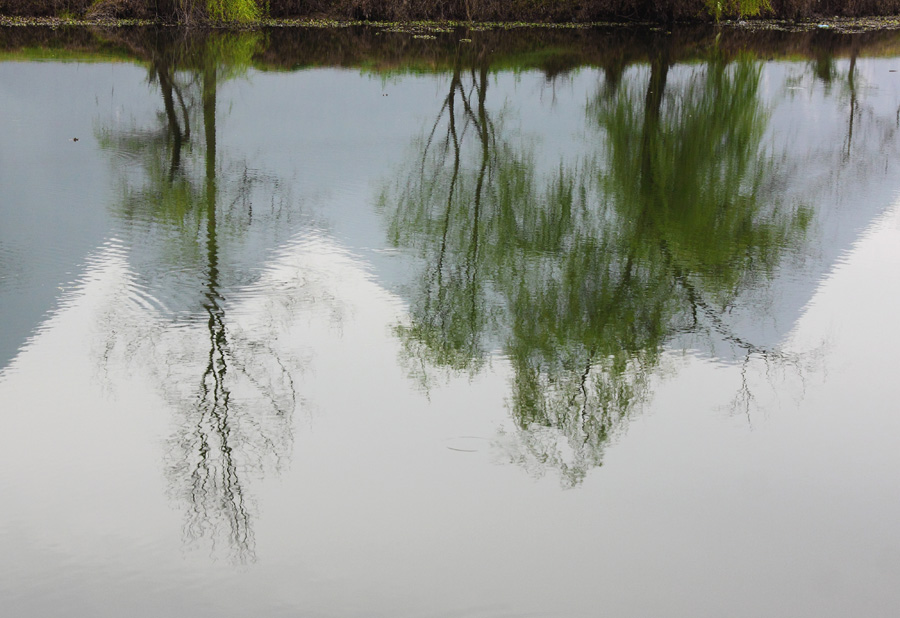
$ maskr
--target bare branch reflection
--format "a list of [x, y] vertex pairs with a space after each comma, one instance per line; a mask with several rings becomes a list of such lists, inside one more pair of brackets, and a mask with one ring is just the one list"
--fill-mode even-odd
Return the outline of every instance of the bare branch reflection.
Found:
[[180, 35], [150, 48], [150, 82], [159, 86], [162, 108], [154, 126], [99, 127], [98, 138], [111, 155], [131, 164], [120, 166], [122, 198], [117, 207], [126, 233], [132, 234], [131, 284], [105, 319], [114, 324], [104, 354], [121, 353], [158, 380], [165, 401], [176, 411], [175, 432], [169, 441], [167, 471], [172, 496], [186, 504], [184, 535], [190, 546], [209, 541], [214, 552], [222, 541], [235, 562], [255, 561], [254, 504], [247, 483], [287, 464], [293, 444], [292, 419], [300, 398], [294, 382], [306, 363], [296, 346], [280, 344], [286, 319], [326, 297], [302, 274], [279, 282], [275, 292], [262, 296], [253, 289], [262, 285], [259, 265], [269, 258], [271, 249], [287, 241], [301, 219], [285, 184], [238, 161], [222, 160], [217, 146], [218, 84], [241, 74], [260, 39], [254, 32], [212, 35]]

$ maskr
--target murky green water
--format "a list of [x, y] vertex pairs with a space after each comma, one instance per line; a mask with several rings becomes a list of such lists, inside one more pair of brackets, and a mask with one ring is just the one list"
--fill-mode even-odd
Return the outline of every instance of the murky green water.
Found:
[[671, 35], [591, 31], [451, 32], [431, 38], [374, 30], [208, 33], [8, 29], [0, 34], [0, 599], [10, 616], [894, 616], [900, 608], [900, 422], [895, 357], [900, 328], [900, 34], [677, 32]]

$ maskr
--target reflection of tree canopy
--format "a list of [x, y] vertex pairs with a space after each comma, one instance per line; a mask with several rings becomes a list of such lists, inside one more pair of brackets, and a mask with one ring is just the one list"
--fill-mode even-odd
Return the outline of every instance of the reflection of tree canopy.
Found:
[[589, 111], [605, 134], [608, 163], [598, 175], [603, 193], [615, 200], [618, 216], [634, 228], [629, 234], [654, 247], [667, 269], [689, 296], [693, 314], [704, 298], [712, 298], [720, 308], [742, 291], [751, 287], [757, 278], [769, 275], [781, 258], [787, 244], [806, 224], [809, 211], [788, 209], [778, 202], [772, 186], [776, 178], [774, 160], [761, 150], [761, 139], [767, 120], [758, 100], [759, 66], [743, 59], [729, 65], [715, 58], [701, 68], [693, 69], [682, 84], [667, 84], [668, 69], [663, 58], [651, 62], [650, 78], [642, 106], [640, 93], [624, 85], [615, 98], [595, 101]]
[[459, 55], [440, 114], [404, 184], [385, 191], [381, 199], [394, 245], [415, 248], [426, 264], [412, 298], [409, 322], [398, 329], [409, 356], [422, 367], [419, 378], [426, 378], [428, 365], [473, 371], [493, 349], [500, 349], [514, 368], [510, 406], [519, 432], [507, 444], [515, 461], [559, 468], [566, 483], [577, 484], [590, 468], [600, 464], [605, 443], [645, 396], [663, 345], [684, 334], [719, 339], [746, 353], [770, 353], [731, 331], [727, 321], [728, 304], [761, 284], [803, 234], [809, 218], [807, 209], [786, 207], [775, 199], [776, 168], [761, 147], [767, 116], [758, 99], [759, 66], [745, 60], [728, 63], [716, 57], [671, 77], [668, 49], [657, 46], [641, 88], [633, 78], [601, 89], [588, 108], [588, 119], [603, 135], [598, 151], [578, 165], [564, 163], [551, 174], [539, 172], [530, 148], [494, 119], [486, 106], [487, 65], [475, 49], [470, 57]]
[[241, 75], [258, 41], [258, 35], [247, 33], [177, 39], [149, 50], [150, 82], [158, 87], [162, 103], [154, 124], [148, 127], [102, 128], [98, 131], [101, 145], [127, 164], [116, 166], [122, 173], [122, 198], [117, 207], [127, 230], [136, 236], [130, 261], [139, 284], [155, 309], [152, 315], [141, 314], [118, 336], [126, 354], [150, 365], [161, 378], [166, 395], [181, 412], [177, 434], [171, 440], [169, 473], [173, 492], [189, 504], [185, 533], [190, 540], [225, 537], [241, 562], [253, 558], [254, 547], [250, 508], [245, 489], [247, 475], [261, 474], [268, 462], [278, 467], [291, 448], [291, 416], [296, 404], [293, 376], [297, 360], [281, 357], [273, 347], [276, 331], [275, 317], [248, 325], [246, 316], [229, 317], [228, 293], [253, 282], [236, 255], [247, 246], [270, 247], [280, 240], [291, 211], [278, 181], [235, 161], [221, 161], [216, 145], [217, 89], [219, 82]]

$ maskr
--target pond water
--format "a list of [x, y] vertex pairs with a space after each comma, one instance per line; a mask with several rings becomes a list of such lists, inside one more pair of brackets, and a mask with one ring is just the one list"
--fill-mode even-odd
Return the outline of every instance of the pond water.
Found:
[[900, 609], [900, 410], [895, 358], [900, 326], [900, 34], [767, 33], [564, 30], [413, 32], [349, 29], [192, 33], [167, 30], [0, 29], [0, 602], [10, 616], [894, 616]]

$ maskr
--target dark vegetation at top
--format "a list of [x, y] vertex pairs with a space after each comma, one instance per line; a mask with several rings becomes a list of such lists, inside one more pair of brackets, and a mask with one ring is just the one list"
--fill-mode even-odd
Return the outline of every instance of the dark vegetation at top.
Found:
[[[700, 23], [667, 33], [639, 28], [530, 28], [513, 30], [460, 27], [420, 37], [404, 29], [364, 26], [337, 28], [263, 28], [260, 44], [249, 50], [248, 64], [262, 71], [288, 71], [317, 66], [353, 68], [380, 74], [448, 71], [457, 55], [461, 36], [486, 53], [492, 70], [541, 70], [549, 81], [581, 67], [593, 66], [617, 74], [632, 64], [650, 62], [652, 53], [663, 41], [672, 62], [692, 62], [714, 53], [733, 59], [745, 53], [767, 58], [805, 58], [817, 63], [855, 55], [872, 56], [896, 55], [900, 49], [900, 31], [887, 29], [851, 35], [832, 29], [813, 28], [800, 32], [777, 30], [718, 29]], [[152, 64], [157, 46], [194, 48], [198, 37], [211, 31], [170, 28], [38, 28], [0, 28], [0, 57], [80, 58], [115, 59]]]
[[851, 17], [900, 14], [900, 0], [511, 0], [0, 0], [0, 15], [16, 17], [59, 17], [90, 20], [135, 19], [184, 24], [231, 23], [256, 23], [263, 19], [316, 19], [399, 21], [425, 20], [494, 21], [540, 22], [545, 23], [613, 21], [618, 22], [645, 22], [706, 21], [750, 17], [764, 17], [793, 20], [829, 17]]

